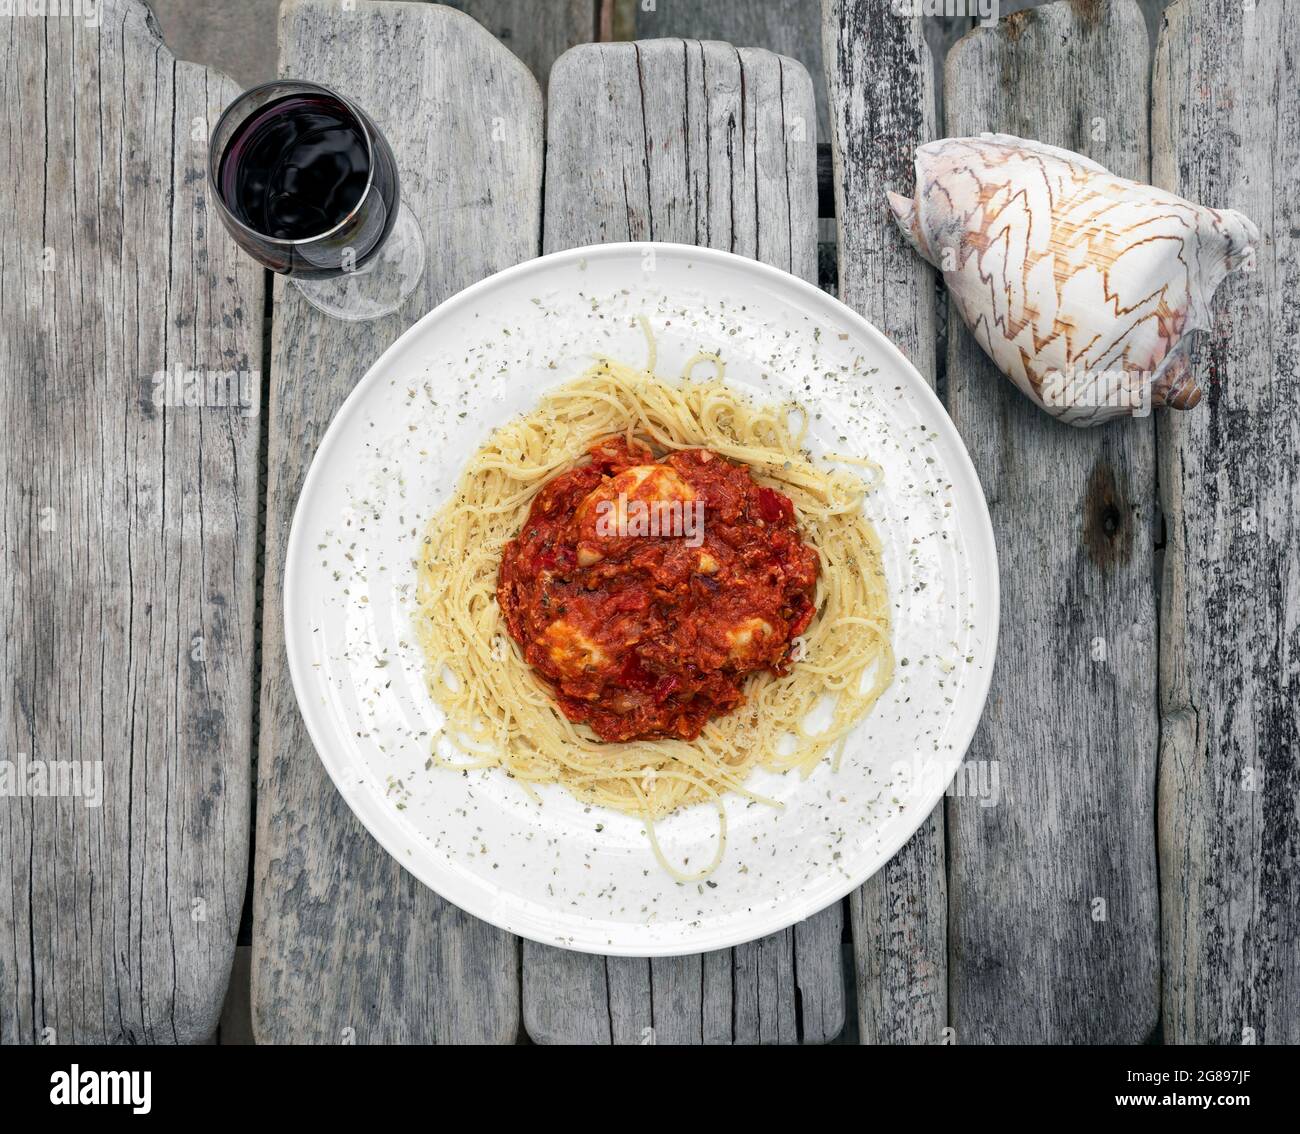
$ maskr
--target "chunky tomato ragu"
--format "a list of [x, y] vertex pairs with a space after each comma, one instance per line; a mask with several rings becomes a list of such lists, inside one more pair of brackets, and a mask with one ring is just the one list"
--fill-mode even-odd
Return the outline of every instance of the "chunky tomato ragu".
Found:
[[[743, 702], [743, 680], [756, 671], [788, 672], [793, 641], [811, 622], [819, 558], [800, 538], [792, 502], [784, 494], [756, 483], [747, 469], [705, 449], [676, 451], [659, 460], [647, 450], [615, 437], [592, 446], [589, 461], [552, 480], [539, 492], [520, 534], [505, 547], [496, 591], [509, 630], [571, 721], [587, 724], [605, 742], [658, 737], [696, 738], [710, 718], [730, 712]], [[600, 516], [628, 516], [636, 501], [703, 509], [699, 533], [622, 534], [599, 525]], [[621, 513], [619, 499], [633, 502]]]

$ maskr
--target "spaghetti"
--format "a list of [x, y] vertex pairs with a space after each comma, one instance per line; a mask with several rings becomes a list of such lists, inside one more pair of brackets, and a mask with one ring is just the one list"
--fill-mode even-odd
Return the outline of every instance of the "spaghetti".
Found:
[[[602, 357], [583, 376], [546, 394], [535, 410], [499, 428], [469, 463], [451, 499], [431, 521], [420, 554], [417, 631], [426, 659], [430, 692], [445, 712], [455, 757], [434, 751], [434, 760], [449, 767], [501, 767], [530, 792], [535, 784], [560, 783], [582, 801], [642, 817], [657, 858], [678, 881], [696, 881], [715, 869], [725, 850], [726, 817], [720, 797], [730, 791], [770, 804], [744, 785], [752, 768], [808, 773], [829, 753], [837, 763], [844, 738], [891, 683], [894, 668], [887, 594], [878, 539], [861, 506], [870, 484], [854, 471], [815, 463], [802, 448], [808, 420], [799, 406], [759, 406], [723, 382], [723, 364], [715, 354], [696, 354], [677, 383], [654, 376], [654, 343], [647, 326], [651, 360], [644, 371]], [[498, 572], [506, 545], [519, 534], [537, 494], [599, 441], [612, 437], [661, 453], [703, 448], [746, 467], [760, 485], [769, 486], [792, 501], [803, 540], [819, 557], [813, 616], [787, 674], [757, 671], [745, 683], [743, 705], [706, 723], [693, 741], [667, 737], [606, 743], [562, 713], [551, 687], [531, 668], [505, 624], [497, 598]], [[701, 802], [716, 805], [722, 827], [713, 859], [701, 872], [686, 874], [667, 861], [655, 836], [654, 821], [680, 807]], [[831, 461], [880, 472], [871, 462], [836, 456]], [[708, 381], [691, 377], [702, 362], [715, 367]]]

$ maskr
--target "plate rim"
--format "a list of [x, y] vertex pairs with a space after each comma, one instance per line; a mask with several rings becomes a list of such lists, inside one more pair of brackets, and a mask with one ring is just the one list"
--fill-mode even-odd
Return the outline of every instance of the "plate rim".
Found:
[[[934, 389], [892, 340], [843, 301], [800, 277], [760, 261], [723, 250], [663, 241], [621, 241], [575, 247], [542, 255], [494, 272], [434, 305], [384, 349], [361, 376], [330, 419], [312, 457], [296, 499], [285, 549], [281, 595], [284, 650], [298, 711], [314, 749], [341, 801], [391, 859], [421, 884], [457, 908], [508, 933], [543, 945], [594, 955], [639, 957], [684, 956], [737, 946], [789, 928], [838, 903], [884, 868], [927, 821], [965, 760], [984, 713], [997, 659], [1000, 634], [1000, 572], [996, 542], [983, 486], [961, 434]], [[348, 421], [356, 413], [370, 387], [381, 379], [386, 361], [420, 333], [424, 326], [496, 286], [575, 261], [644, 253], [649, 247], [669, 255], [710, 260], [750, 273], [824, 303], [908, 372], [921, 392], [922, 403], [938, 414], [939, 430], [950, 432], [958, 464], [953, 476], [966, 475], [976, 498], [973, 541], [985, 544], [990, 562], [988, 664], [973, 685], [978, 705], [968, 729], [954, 739], [953, 750], [961, 750], [951, 776], [931, 788], [916, 807], [918, 822], [880, 848], [867, 870], [814, 895], [798, 897], [751, 916], [746, 928], [676, 941], [591, 941], [561, 934], [570, 927], [560, 923], [550, 938], [514, 922], [505, 900], [492, 898], [493, 884], [476, 876], [463, 894], [461, 885], [442, 887], [455, 880], [455, 869], [443, 873], [435, 886], [419, 863], [410, 860], [394, 834], [383, 833], [357, 803], [324, 753], [323, 736], [334, 736], [327, 719], [313, 708], [306, 681], [309, 665], [299, 653], [291, 617], [298, 605], [297, 586], [290, 568], [298, 559], [305, 528], [304, 507]], [[633, 935], [648, 928], [638, 921], [619, 927]], [[589, 918], [591, 926], [605, 925]]]

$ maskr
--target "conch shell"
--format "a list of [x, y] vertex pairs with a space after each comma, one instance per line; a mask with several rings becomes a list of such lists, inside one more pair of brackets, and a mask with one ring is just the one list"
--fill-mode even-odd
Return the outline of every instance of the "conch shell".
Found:
[[1154, 407], [1192, 408], [1202, 395], [1188, 365], [1189, 332], [1210, 327], [1209, 300], [1229, 272], [1253, 268], [1259, 229], [1240, 212], [1201, 207], [1167, 192], [1121, 178], [1077, 153], [1006, 135], [987, 134], [929, 142], [916, 150], [916, 199], [888, 194], [896, 220], [917, 252], [941, 271], [958, 310], [982, 347], [1019, 389], [1049, 413], [1075, 426], [1092, 426], [1116, 417], [1139, 416]]

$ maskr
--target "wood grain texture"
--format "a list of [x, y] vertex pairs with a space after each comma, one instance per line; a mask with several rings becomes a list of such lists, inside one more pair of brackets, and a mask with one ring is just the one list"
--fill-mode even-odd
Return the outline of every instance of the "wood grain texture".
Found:
[[810, 80], [802, 66], [779, 55], [713, 42], [660, 40], [631, 44], [591, 44], [568, 52], [551, 76], [544, 239], [547, 252], [586, 243], [622, 240], [658, 240], [697, 244], [750, 255], [810, 280], [815, 272], [816, 160]]
[[[102, 802], [89, 807], [95, 793], [14, 797], [11, 779], [0, 809], [0, 1043], [193, 1043], [213, 1035], [225, 992], [245, 890], [249, 809], [259, 384], [263, 274], [233, 247], [210, 210], [205, 183], [207, 126], [238, 89], [223, 76], [174, 60], [138, 0], [105, 0], [93, 25], [76, 16], [6, 18], [0, 140], [10, 173], [1, 191], [7, 223], [0, 259], [0, 545], [6, 566], [0, 613], [5, 638], [0, 703], [5, 770], [30, 784], [18, 761], [87, 762], [83, 791], [102, 769]], [[243, 372], [248, 404], [200, 404], [198, 381], [190, 405], [154, 376], [175, 368]]]
[[[894, 187], [910, 194], [914, 149], [935, 135], [933, 67], [925, 40], [927, 20], [902, 18], [872, 0], [826, 0], [823, 10], [839, 242], [839, 297], [890, 337], [933, 386], [936, 341], [934, 272], [904, 242], [883, 202], [884, 189]], [[859, 1039], [864, 1043], [938, 1043], [946, 1022], [946, 901], [943, 814], [940, 806], [892, 861], [850, 897], [850, 915], [854, 947]]]
[[[1150, 52], [1154, 53], [1156, 36], [1160, 26], [1163, 9], [1168, 0], [1135, 0], [1142, 13], [1148, 34]], [[1000, 0], [997, 8], [1001, 18], [1027, 9], [1041, 6], [1049, 0]], [[1086, 4], [1094, 0], [1084, 0]]]
[[[816, 155], [812, 83], [802, 66], [778, 55], [718, 43], [667, 40], [577, 47], [555, 65], [550, 84], [544, 245], [547, 251], [612, 240], [659, 240], [705, 245], [755, 257], [813, 281], [816, 269]], [[793, 929], [732, 950], [685, 958], [619, 959], [576, 955], [524, 942], [524, 1024], [535, 1042], [695, 1043], [823, 1042], [842, 1030], [844, 1011], [840, 950], [843, 911], [839, 904]]]
[[[948, 800], [950, 1016], [957, 1042], [1143, 1042], [1157, 1028], [1159, 985], [1154, 803], [1157, 740], [1154, 558], [1155, 482], [1152, 422], [1139, 418], [1088, 431], [1063, 427], [1036, 408], [997, 372], [953, 311], [949, 326], [950, 411], [970, 450], [989, 503], [999, 553], [1003, 616], [994, 685], [967, 761], [997, 762], [1001, 799], [995, 807], [970, 796]], [[950, 51], [947, 62], [947, 134], [1002, 131], [1077, 150], [1124, 176], [1147, 179], [1148, 55], [1141, 13], [1132, 0], [1074, 0], [1027, 11], [970, 33]]]
[[1184, 3], [1170, 6], [1157, 55], [1153, 108], [1153, 169], [1155, 182], [1204, 205], [1238, 208], [1258, 224], [1262, 234], [1255, 272], [1229, 278], [1214, 298], [1214, 327], [1201, 344], [1195, 363], [1207, 396], [1196, 411], [1163, 419], [1158, 433], [1159, 475], [1168, 534], [1162, 595], [1160, 699], [1162, 730], [1159, 794], [1165, 1040], [1174, 1043], [1300, 1043], [1300, 585], [1300, 473], [1300, 373], [1300, 221], [1295, 172], [1300, 165], [1300, 30], [1288, 5], [1262, 0], [1249, 12], [1238, 2]]
[[447, 0], [448, 4], [473, 17], [526, 64], [544, 88], [555, 60], [570, 47], [595, 40], [597, 36], [596, 23], [598, 0]]
[[396, 3], [286, 3], [281, 14], [282, 72], [309, 75], [353, 97], [371, 114], [397, 154], [403, 196], [424, 228], [427, 250], [426, 282], [395, 316], [361, 325], [330, 320], [309, 307], [296, 290], [277, 280], [272, 348], [263, 676], [256, 865], [252, 1017], [259, 1042], [512, 1042], [519, 1028], [518, 942], [449, 905], [402, 870], [355, 820], [315, 756], [296, 706], [284, 655], [281, 591], [287, 536], [301, 482], [330, 418], [371, 362], [418, 315], [467, 285], [537, 253], [540, 236], [542, 117], [540, 89], [525, 67], [471, 19], [447, 7]]
[[661, 0], [649, 6], [633, 0], [635, 37], [642, 40], [664, 37], [719, 41], [742, 46], [765, 49], [801, 63], [811, 77], [817, 109], [818, 139], [827, 139], [829, 127], [824, 76], [818, 0]]

